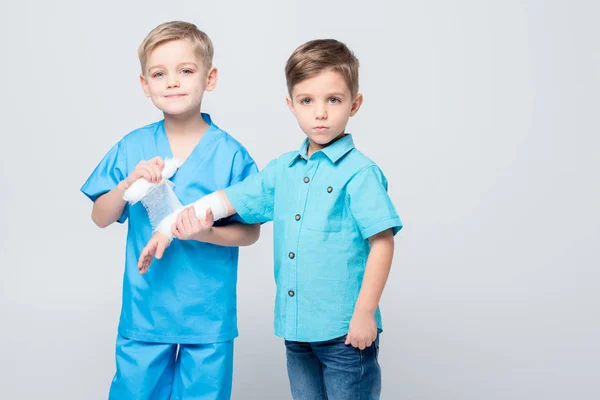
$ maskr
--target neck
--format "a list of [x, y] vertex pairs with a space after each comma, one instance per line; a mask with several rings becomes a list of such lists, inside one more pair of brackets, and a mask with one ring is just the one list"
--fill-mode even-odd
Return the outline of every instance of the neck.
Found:
[[180, 135], [201, 134], [205, 132], [208, 126], [208, 125], [204, 120], [199, 112], [195, 111], [186, 115], [176, 115], [164, 114], [165, 124], [165, 129], [169, 135]]
[[325, 144], [320, 144], [316, 143], [309, 139], [309, 143], [307, 151], [307, 159], [308, 157], [309, 159], [312, 154], [329, 146], [338, 140], [345, 136], [345, 132], [343, 132], [329, 142]]

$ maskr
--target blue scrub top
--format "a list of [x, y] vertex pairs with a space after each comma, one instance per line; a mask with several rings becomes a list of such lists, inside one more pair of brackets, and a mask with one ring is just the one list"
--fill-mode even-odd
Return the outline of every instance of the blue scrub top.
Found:
[[[118, 333], [125, 337], [142, 341], [170, 343], [211, 343], [230, 340], [238, 336], [236, 310], [236, 292], [238, 253], [238, 247], [225, 247], [193, 241], [182, 241], [175, 239], [161, 260], [154, 260], [148, 272], [142, 276], [138, 273], [137, 264], [140, 253], [152, 235], [152, 228], [146, 211], [141, 202], [131, 206], [127, 204], [118, 222], [128, 221], [122, 307]], [[258, 171], [255, 163], [243, 146], [232, 137], [214, 124], [208, 114], [201, 114], [210, 126], [189, 157], [171, 179], [174, 184], [174, 191], [183, 205], [190, 204], [203, 196], [241, 181]], [[129, 133], [106, 154], [80, 190], [92, 200], [111, 190], [131, 172], [140, 161], [156, 157], [173, 158], [162, 120]], [[221, 225], [242, 220], [235, 215], [214, 224]]]

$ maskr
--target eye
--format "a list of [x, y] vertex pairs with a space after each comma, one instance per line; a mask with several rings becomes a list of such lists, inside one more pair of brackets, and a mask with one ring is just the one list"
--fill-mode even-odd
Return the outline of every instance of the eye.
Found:
[[153, 74], [152, 73], [152, 77], [157, 78], [159, 78], [165, 75], [164, 74], [163, 72], [157, 72]]
[[182, 70], [182, 73], [185, 74], [193, 74], [194, 72], [193, 70], [189, 69], [186, 69]]
[[336, 97], [331, 97], [329, 100], [330, 103], [334, 104], [341, 103], [341, 99], [340, 99]]
[[310, 104], [312, 100], [309, 98], [305, 98], [301, 100], [301, 104], [308, 105]]

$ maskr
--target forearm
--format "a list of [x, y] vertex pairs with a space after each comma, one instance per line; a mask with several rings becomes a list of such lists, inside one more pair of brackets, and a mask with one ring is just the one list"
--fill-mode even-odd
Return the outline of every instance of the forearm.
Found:
[[213, 227], [207, 231], [201, 232], [194, 237], [194, 240], [217, 245], [231, 247], [248, 246], [254, 244], [258, 239], [260, 235], [260, 224], [249, 225], [238, 223], [235, 223], [220, 227]]
[[[196, 218], [201, 219], [205, 219], [207, 210], [210, 208], [213, 213], [215, 221], [222, 219], [235, 214], [236, 212], [222, 189], [205, 196], [204, 196], [190, 205], [193, 208]], [[166, 217], [162, 220], [156, 230], [171, 240], [173, 239], [172, 228], [176, 222], [181, 210], [177, 210]]]
[[371, 248], [367, 262], [362, 284], [358, 299], [355, 306], [355, 311], [374, 313], [378, 305], [390, 272], [394, 249], [394, 238], [391, 230], [386, 230], [374, 236], [370, 239], [371, 243]]
[[201, 198], [192, 204], [193, 205], [195, 214], [197, 218], [202, 219], [206, 216], [206, 212], [208, 208], [211, 208], [215, 216], [215, 220], [225, 218], [235, 214], [236, 210], [232, 206], [223, 190], [219, 190]]
[[125, 200], [123, 200], [123, 194], [126, 189], [125, 186], [125, 182], [121, 182], [114, 188], [110, 191], [97, 198], [93, 205], [92, 214], [92, 219], [97, 226], [104, 228], [117, 221], [122, 214], [126, 204]]

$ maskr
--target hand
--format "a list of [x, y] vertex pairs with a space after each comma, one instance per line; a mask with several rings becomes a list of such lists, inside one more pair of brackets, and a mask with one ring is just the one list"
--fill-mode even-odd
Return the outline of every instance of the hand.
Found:
[[140, 161], [134, 169], [124, 181], [125, 190], [129, 188], [134, 182], [141, 178], [145, 178], [149, 183], [159, 183], [162, 179], [162, 170], [164, 167], [164, 161], [159, 155], [150, 160], [144, 161]]
[[214, 218], [211, 208], [207, 209], [205, 218], [201, 220], [196, 217], [194, 207], [190, 206], [181, 211], [172, 227], [172, 233], [175, 238], [182, 240], [187, 240], [194, 239], [199, 240], [199, 237], [211, 230], [214, 223]]
[[363, 350], [374, 342], [377, 336], [377, 328], [374, 316], [374, 313], [355, 310], [354, 314], [351, 320], [349, 329], [345, 344], [348, 345], [350, 344], [354, 347]]
[[170, 244], [170, 239], [162, 234], [157, 232], [151, 238], [148, 242], [145, 247], [142, 251], [140, 257], [138, 261], [138, 269], [141, 274], [146, 273], [153, 259], [154, 258], [158, 259], [162, 258], [163, 254], [165, 250]]

